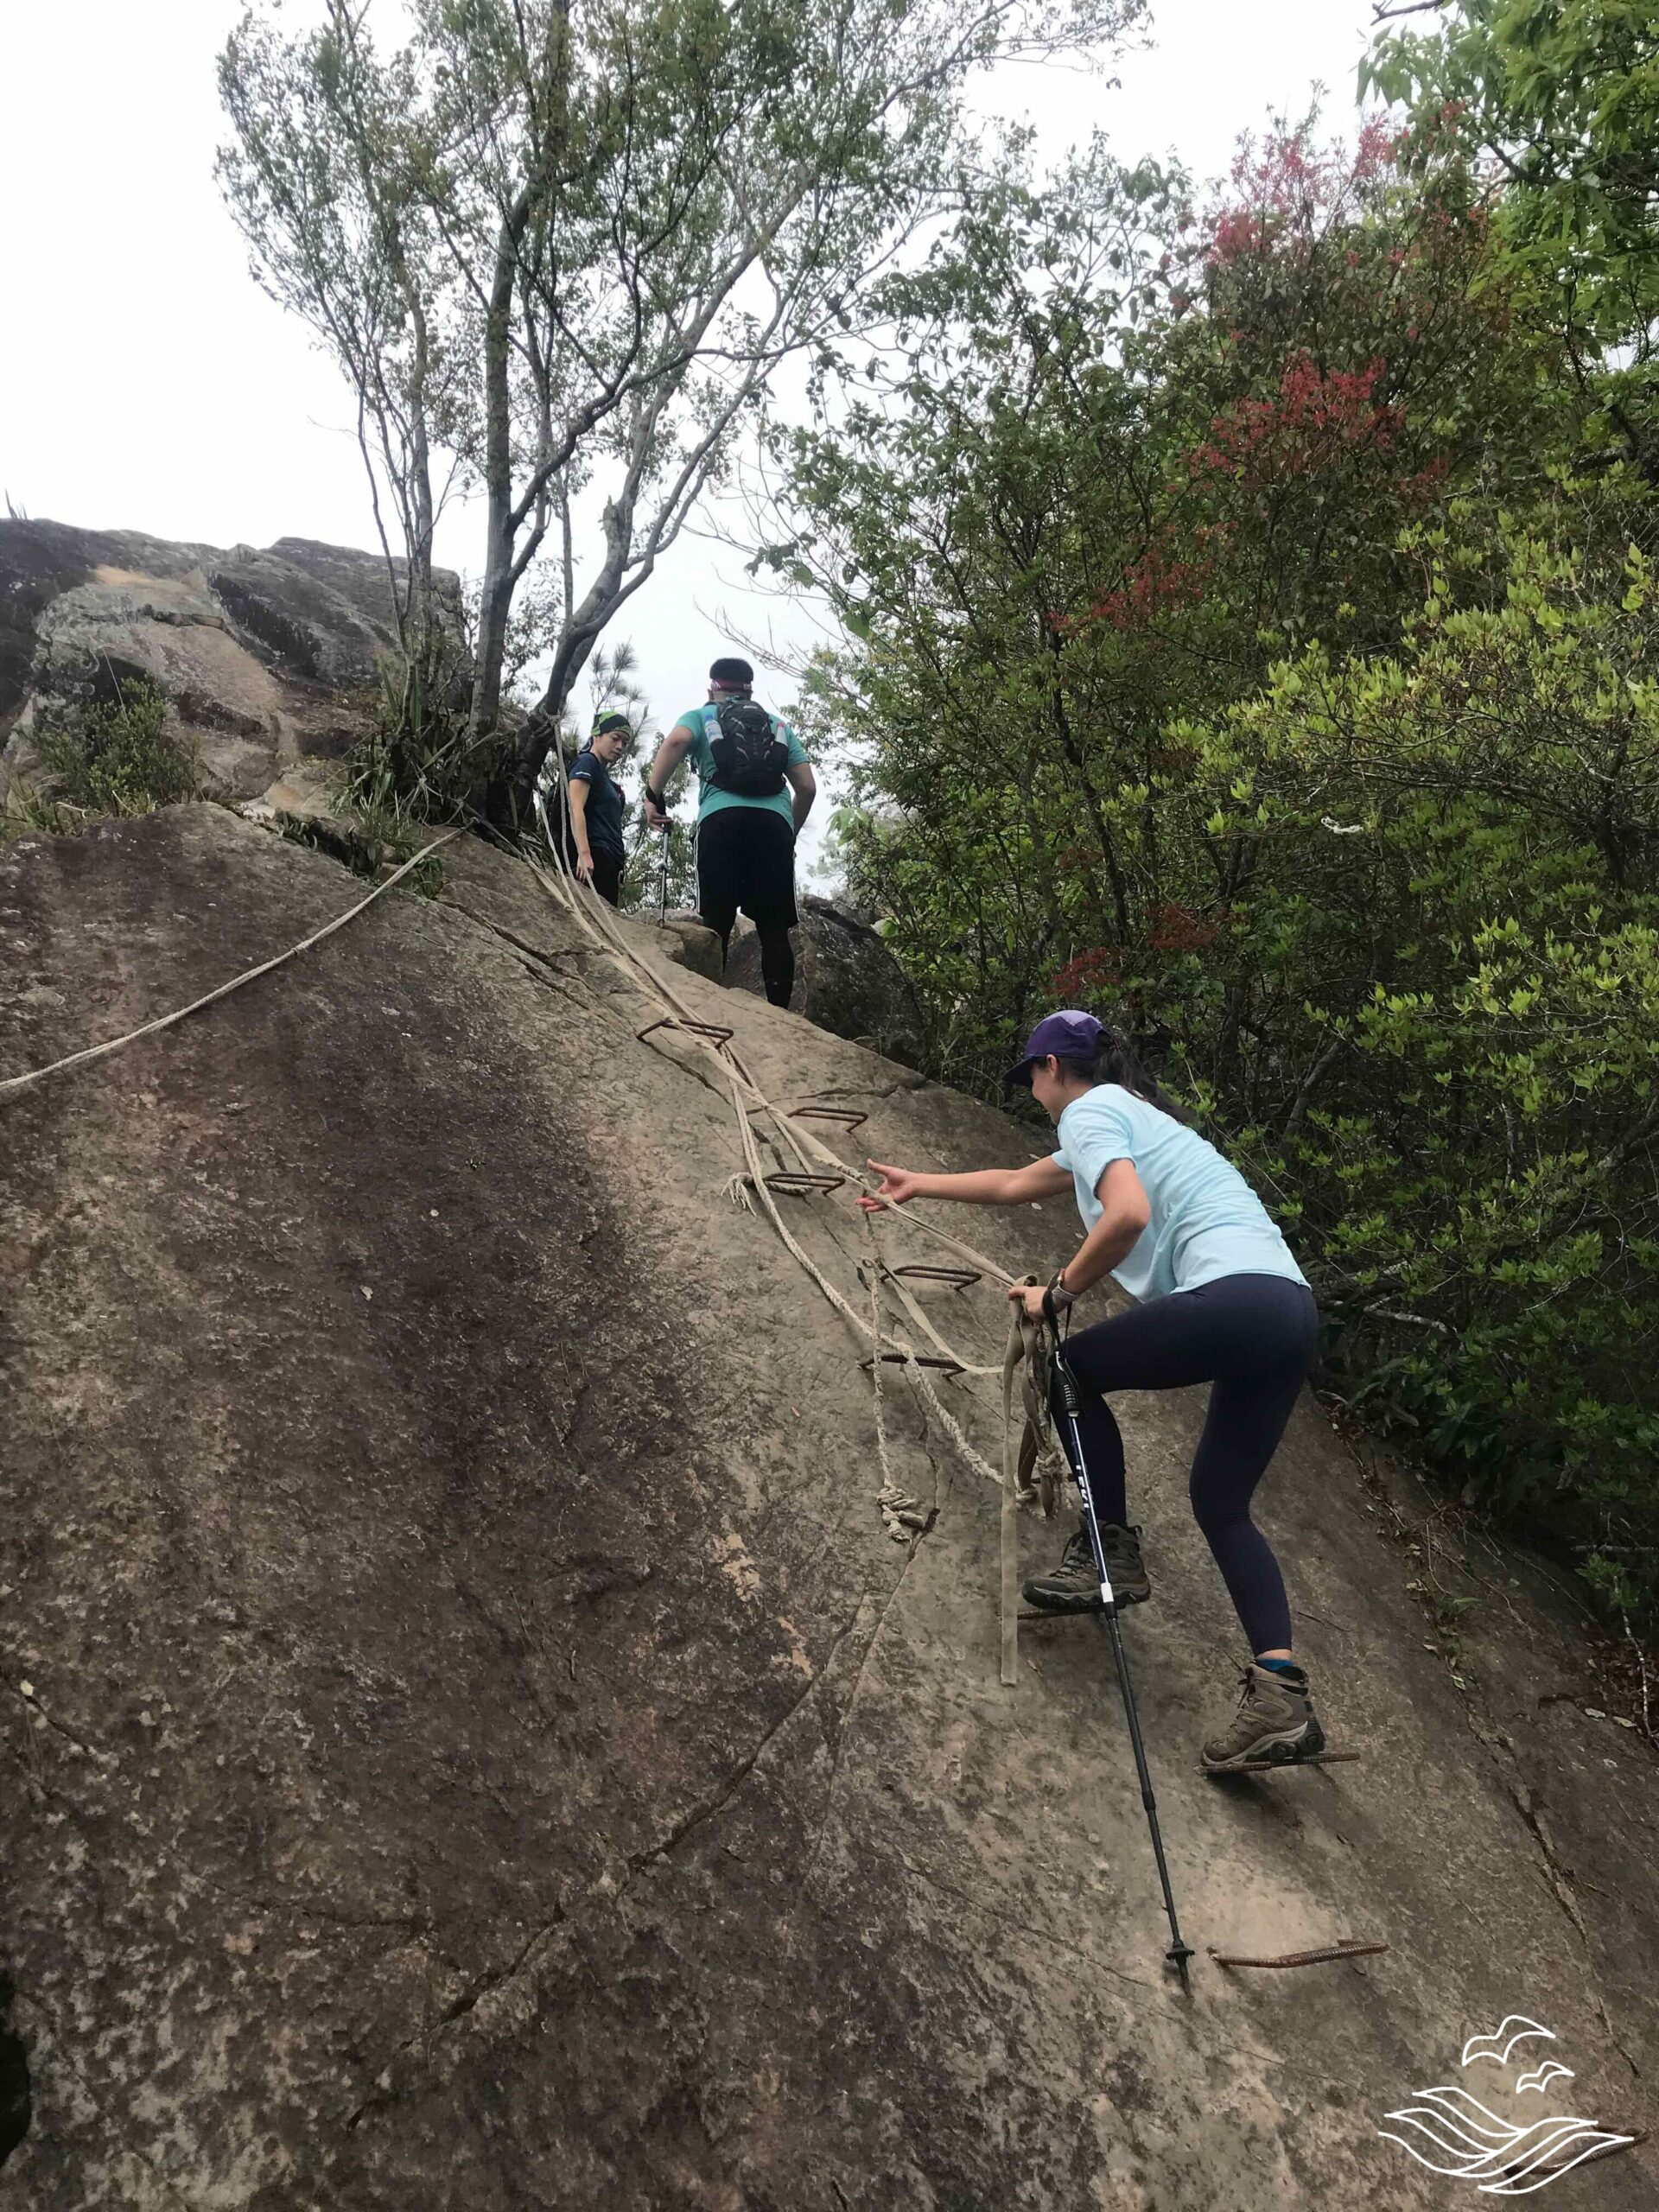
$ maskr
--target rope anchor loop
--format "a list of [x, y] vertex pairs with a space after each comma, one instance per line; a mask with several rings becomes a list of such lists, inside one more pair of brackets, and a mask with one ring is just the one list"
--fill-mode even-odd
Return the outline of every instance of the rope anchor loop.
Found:
[[810, 1104], [790, 1111], [790, 1118], [797, 1120], [817, 1120], [839, 1125], [849, 1133], [866, 1122], [868, 1118], [868, 1114], [855, 1109]]
[[1294, 1968], [1385, 1954], [1390, 1949], [1387, 1942], [1343, 1938], [1331, 1946], [1288, 1954], [1276, 1957], [1254, 1957], [1222, 1953], [1213, 1945], [1207, 1947], [1210, 1957], [1220, 1967], [1274, 1969]]
[[664, 1016], [635, 1033], [637, 1040], [644, 1041], [655, 1032], [664, 1028], [684, 1030], [713, 1042], [718, 1046], [728, 1043], [735, 1033], [734, 1028], [681, 1017]]
[[[963, 1364], [954, 1358], [904, 1351], [885, 1351], [879, 1354], [880, 1363], [940, 1370], [949, 1375], [966, 1372]], [[876, 1355], [860, 1361], [861, 1370], [869, 1372], [876, 1363]]]

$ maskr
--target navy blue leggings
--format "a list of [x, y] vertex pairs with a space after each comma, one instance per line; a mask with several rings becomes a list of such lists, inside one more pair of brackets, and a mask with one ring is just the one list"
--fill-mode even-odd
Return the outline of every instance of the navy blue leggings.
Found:
[[[1217, 1562], [1253, 1653], [1291, 1648], [1291, 1621], [1283, 1581], [1274, 1552], [1249, 1514], [1251, 1497], [1278, 1445], [1314, 1357], [1318, 1327], [1316, 1305], [1309, 1289], [1287, 1279], [1242, 1273], [1157, 1299], [1070, 1336], [1064, 1354], [1084, 1400], [1080, 1426], [1096, 1510], [1103, 1524], [1128, 1522], [1122, 1437], [1104, 1395], [1118, 1390], [1161, 1390], [1212, 1382], [1206, 1421], [1190, 1471], [1192, 1510]], [[1057, 1412], [1057, 1425], [1070, 1460], [1071, 1438]]]

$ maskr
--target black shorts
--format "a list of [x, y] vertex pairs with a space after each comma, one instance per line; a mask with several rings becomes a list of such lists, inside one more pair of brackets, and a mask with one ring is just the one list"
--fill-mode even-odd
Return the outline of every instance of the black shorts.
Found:
[[740, 906], [760, 931], [791, 928], [798, 923], [793, 869], [795, 836], [793, 823], [769, 806], [736, 804], [704, 817], [698, 827], [696, 849], [699, 911], [703, 922], [723, 938], [729, 934]]

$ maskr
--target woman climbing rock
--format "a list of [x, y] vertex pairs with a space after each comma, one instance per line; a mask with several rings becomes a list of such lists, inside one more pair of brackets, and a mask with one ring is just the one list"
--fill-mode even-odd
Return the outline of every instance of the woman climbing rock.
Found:
[[[1069, 1336], [1065, 1356], [1083, 1394], [1083, 1446], [1114, 1592], [1121, 1605], [1150, 1597], [1139, 1527], [1128, 1525], [1122, 1439], [1107, 1400], [1112, 1393], [1212, 1384], [1205, 1426], [1191, 1465], [1192, 1506], [1224, 1578], [1252, 1652], [1234, 1714], [1204, 1742], [1203, 1762], [1211, 1770], [1311, 1757], [1325, 1745], [1306, 1672], [1295, 1661], [1285, 1585], [1271, 1547], [1250, 1517], [1250, 1500], [1275, 1451], [1313, 1358], [1318, 1325], [1314, 1299], [1281, 1233], [1243, 1176], [1181, 1118], [1120, 1035], [1083, 1012], [1060, 1012], [1039, 1023], [1004, 1085], [1028, 1087], [1058, 1127], [1058, 1150], [1022, 1169], [933, 1174], [869, 1162], [883, 1181], [867, 1209], [923, 1197], [987, 1205], [1029, 1204], [1072, 1190], [1087, 1232], [1080, 1249], [1046, 1287], [1011, 1290], [1033, 1317], [1069, 1307], [1109, 1274], [1137, 1306]], [[1058, 1612], [1098, 1610], [1102, 1600], [1086, 1531], [1080, 1524], [1056, 1567], [1025, 1586], [1030, 1605]]]

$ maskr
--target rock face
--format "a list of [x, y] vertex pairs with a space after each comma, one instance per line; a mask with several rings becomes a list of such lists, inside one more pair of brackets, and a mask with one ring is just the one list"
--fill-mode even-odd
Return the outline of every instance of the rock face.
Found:
[[[876, 931], [828, 899], [809, 893], [799, 898], [800, 927], [796, 935], [798, 968], [792, 1009], [833, 1034], [861, 1042], [907, 1066], [919, 1066], [925, 1050], [920, 1008], [901, 969]], [[741, 920], [731, 943], [726, 980], [728, 987], [764, 996], [758, 937], [747, 920]]]
[[[110, 699], [124, 680], [148, 675], [168, 697], [179, 727], [194, 740], [209, 783], [229, 797], [252, 797], [303, 754], [338, 755], [360, 735], [379, 658], [395, 646], [395, 616], [385, 562], [377, 556], [289, 537], [264, 551], [175, 543], [130, 532], [83, 531], [49, 522], [0, 521], [0, 738], [11, 734], [3, 758], [16, 766], [27, 759], [28, 734], [35, 716]], [[454, 603], [459, 583], [446, 573], [441, 590]]]
[[[1570, 1611], [1539, 1573], [1436, 1526], [1436, 1590], [1472, 1597], [1448, 1664], [1422, 1605], [1421, 1499], [1395, 1477], [1368, 1488], [1316, 1409], [1303, 1409], [1265, 1491], [1330, 1735], [1363, 1763], [1218, 1787], [1194, 1770], [1204, 1718], [1227, 1694], [1236, 1630], [1184, 1497], [1198, 1402], [1131, 1398], [1122, 1408], [1155, 1593], [1126, 1624], [1175, 1888], [1198, 1961], [1185, 1999], [1160, 1969], [1166, 1936], [1105, 1641], [1084, 1620], [1027, 1630], [1017, 1688], [996, 1677], [997, 1503], [887, 1370], [881, 1428], [895, 1479], [938, 1515], [913, 1545], [888, 1540], [864, 1350], [774, 1236], [723, 1192], [741, 1160], [727, 1095], [682, 1040], [635, 1039], [659, 1011], [500, 855], [451, 846], [437, 902], [392, 892], [335, 938], [167, 1033], [1, 1102], [0, 1690], [11, 1783], [0, 1797], [0, 2111], [30, 2115], [0, 2179], [7, 2212], [1276, 2212], [1286, 2205], [1445, 2209], [1456, 2192], [1378, 2131], [1423, 2086], [1459, 2082], [1523, 2125], [1564, 2109], [1630, 2133], [1654, 2123], [1659, 2062], [1658, 1778], [1647, 1745], [1598, 1712]], [[0, 1077], [125, 1030], [307, 935], [362, 893], [336, 862], [200, 806], [0, 855]], [[1033, 1148], [1014, 1125], [791, 1016], [676, 969], [674, 988], [737, 1042], [780, 1106], [830, 1102], [868, 1113], [849, 1148], [925, 1166], [1021, 1160]], [[792, 1230], [855, 1302], [874, 1238], [894, 1264], [939, 1255], [903, 1221], [867, 1229], [842, 1193], [787, 1204]], [[1519, 2065], [1458, 2070], [1464, 2041], [1518, 2012], [1548, 2026], [1571, 2104], [1513, 2088]], [[1004, 1267], [1047, 1267], [1075, 1242], [1065, 1207], [967, 1224]], [[932, 1294], [938, 1325], [977, 1365], [998, 1356], [1003, 1300], [984, 1286]], [[1205, 1947], [1272, 1955], [1351, 1936], [1387, 1940], [1387, 1955], [1287, 1974], [1218, 1968]], [[1561, 2201], [1627, 2212], [1655, 2202], [1651, 2147], [1611, 2158]], [[964, 1377], [940, 1387], [983, 1451], [1001, 1444], [995, 1388]]]

